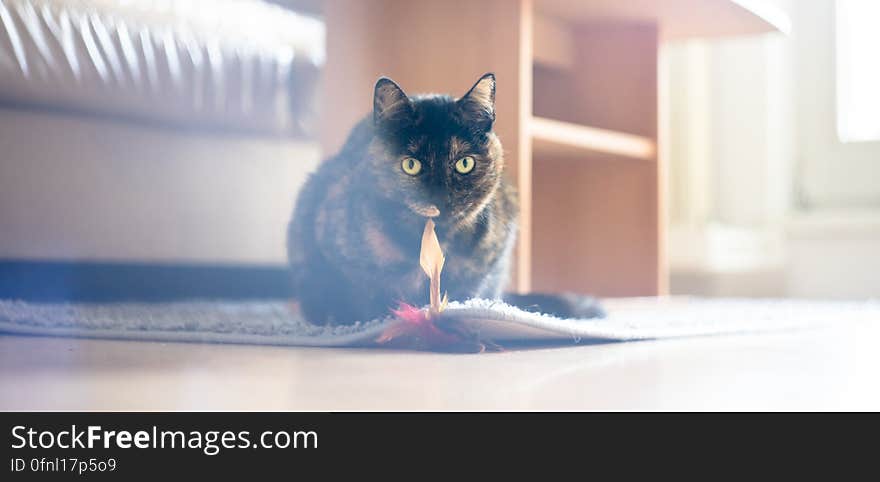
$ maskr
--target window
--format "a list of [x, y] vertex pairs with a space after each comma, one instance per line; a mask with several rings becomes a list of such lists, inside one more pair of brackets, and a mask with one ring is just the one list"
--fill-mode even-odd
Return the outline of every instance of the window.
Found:
[[880, 51], [880, 0], [837, 0], [836, 25], [837, 130], [839, 139], [844, 142], [880, 141]]

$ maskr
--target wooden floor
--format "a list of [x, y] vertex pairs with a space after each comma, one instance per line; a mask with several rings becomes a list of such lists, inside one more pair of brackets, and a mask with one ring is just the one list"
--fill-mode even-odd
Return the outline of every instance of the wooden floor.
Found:
[[792, 410], [815, 409], [880, 409], [880, 326], [849, 332], [831, 330], [755, 336], [736, 336], [552, 348], [477, 355], [455, 355], [371, 350], [273, 347], [88, 340], [39, 337], [0, 336], [0, 410], [66, 409], [93, 410], [422, 410], [748, 409]]

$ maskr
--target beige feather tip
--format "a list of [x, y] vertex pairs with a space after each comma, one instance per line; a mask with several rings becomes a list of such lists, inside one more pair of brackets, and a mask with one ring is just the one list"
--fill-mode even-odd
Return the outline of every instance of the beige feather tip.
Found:
[[440, 275], [442, 271], [445, 260], [439, 241], [436, 235], [434, 222], [429, 218], [426, 223], [421, 242], [420, 260], [420, 264], [423, 270], [430, 280], [430, 306], [429, 315], [434, 315], [438, 314], [444, 310], [448, 303], [448, 298], [446, 294], [440, 299]]

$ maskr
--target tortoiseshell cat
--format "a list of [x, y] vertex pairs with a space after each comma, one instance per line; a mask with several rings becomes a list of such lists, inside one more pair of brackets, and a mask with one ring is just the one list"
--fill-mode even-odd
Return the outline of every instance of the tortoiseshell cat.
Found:
[[[308, 321], [318, 324], [341, 324], [387, 316], [401, 300], [420, 307], [427, 302], [428, 282], [419, 265], [420, 240], [427, 216], [433, 218], [446, 259], [441, 282], [451, 301], [476, 297], [499, 299], [507, 281], [517, 229], [517, 198], [514, 189], [502, 176], [504, 165], [502, 146], [492, 129], [495, 118], [495, 75], [486, 73], [460, 100], [445, 95], [407, 96], [395, 82], [383, 77], [375, 84], [373, 113], [355, 126], [339, 154], [326, 160], [307, 182], [299, 196], [288, 233], [288, 253], [292, 271], [294, 295]], [[592, 298], [564, 295], [509, 295], [504, 300], [525, 308], [564, 316], [591, 317], [602, 316], [602, 311]]]

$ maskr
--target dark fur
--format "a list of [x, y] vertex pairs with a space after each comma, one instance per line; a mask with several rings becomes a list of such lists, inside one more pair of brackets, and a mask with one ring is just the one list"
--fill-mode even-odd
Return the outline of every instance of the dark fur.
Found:
[[[508, 276], [517, 229], [517, 206], [515, 190], [502, 176], [504, 163], [501, 145], [493, 131], [495, 77], [487, 73], [460, 99], [437, 95], [409, 97], [389, 79], [380, 79], [375, 86], [373, 114], [356, 125], [340, 152], [323, 163], [302, 189], [288, 231], [288, 252], [293, 276], [295, 295], [307, 319], [314, 323], [347, 323], [384, 316], [401, 301], [420, 306], [427, 302], [428, 282], [419, 265], [420, 240], [426, 219], [424, 214], [436, 208], [441, 213], [433, 219], [446, 259], [440, 285], [452, 301], [475, 297], [500, 298]], [[416, 177], [403, 172], [400, 161], [408, 156], [420, 160], [423, 169]], [[469, 174], [459, 174], [453, 165], [464, 156], [472, 156], [477, 164]], [[564, 307], [551, 310], [569, 316]], [[544, 297], [551, 304], [563, 298]]]

